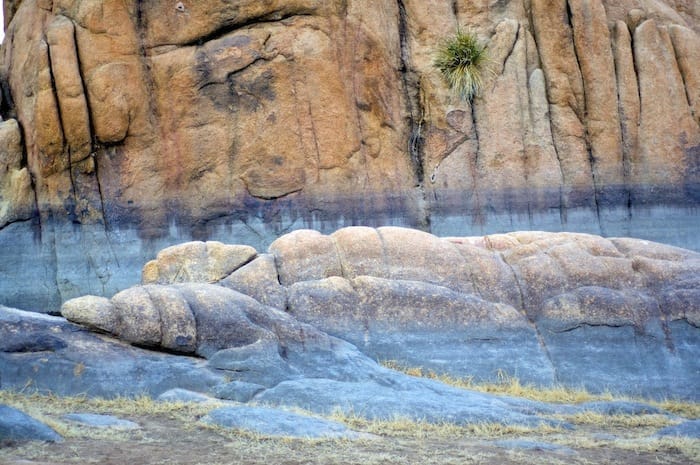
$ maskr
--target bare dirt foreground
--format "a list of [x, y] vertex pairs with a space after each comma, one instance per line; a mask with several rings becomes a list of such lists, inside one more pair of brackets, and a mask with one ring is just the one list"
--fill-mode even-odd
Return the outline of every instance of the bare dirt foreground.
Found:
[[[86, 464], [189, 464], [233, 464], [388, 464], [392, 463], [429, 464], [684, 464], [700, 463], [700, 439], [660, 438], [652, 436], [659, 428], [681, 422], [680, 418], [666, 415], [605, 416], [585, 413], [559, 418], [575, 425], [573, 430], [550, 428], [529, 429], [491, 425], [432, 425], [400, 420], [375, 422], [344, 416], [333, 417], [356, 430], [370, 434], [359, 440], [321, 440], [273, 438], [205, 425], [198, 420], [217, 404], [163, 403], [148, 399], [124, 400], [70, 399], [12, 393], [0, 391], [0, 402], [20, 408], [56, 429], [66, 439], [60, 443], [0, 444], [0, 465]], [[98, 428], [83, 426], [65, 419], [64, 415], [72, 412], [109, 414], [138, 423], [139, 429]], [[697, 418], [697, 404], [693, 404], [682, 416]]]

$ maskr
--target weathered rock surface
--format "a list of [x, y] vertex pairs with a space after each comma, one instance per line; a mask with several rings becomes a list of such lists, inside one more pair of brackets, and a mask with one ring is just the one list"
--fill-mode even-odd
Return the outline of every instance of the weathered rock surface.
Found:
[[61, 318], [46, 316], [35, 313], [0, 307], [0, 380], [2, 389], [21, 389], [25, 385], [34, 389], [59, 395], [85, 395], [107, 397], [115, 397], [121, 395], [134, 396], [144, 394], [157, 395], [171, 388], [180, 387], [203, 391], [223, 381], [222, 375], [206, 368], [204, 363], [198, 359], [143, 350], [90, 332]]
[[[356, 382], [358, 371], [370, 369], [355, 347], [370, 358], [491, 382], [506, 374], [537, 385], [559, 384], [658, 397], [671, 395], [697, 399], [700, 308], [700, 253], [635, 239], [607, 239], [586, 234], [527, 232], [460, 238], [439, 238], [423, 232], [393, 227], [380, 228], [350, 227], [328, 235], [302, 229], [283, 236], [270, 246], [269, 251], [213, 285], [203, 273], [200, 283], [138, 286], [118, 293], [109, 301], [89, 296], [67, 301], [62, 308], [64, 317], [139, 345], [204, 356], [213, 367], [245, 376], [232, 380], [270, 388], [280, 383], [314, 376]], [[228, 398], [270, 397], [271, 393], [245, 384], [216, 388]], [[244, 280], [251, 295], [230, 289], [232, 278], [263, 257], [265, 265]], [[201, 243], [179, 246], [198, 257]], [[277, 299], [268, 299], [265, 289], [277, 290]], [[191, 257], [181, 255], [182, 264], [191, 264]]]
[[663, 428], [656, 433], [657, 436], [666, 436], [685, 437], [697, 439], [700, 439], [700, 420], [690, 420], [679, 424]]
[[[123, 291], [108, 299], [88, 296], [67, 301], [63, 307], [64, 317], [124, 341], [89, 332], [61, 318], [0, 307], [0, 377], [3, 389], [29, 386], [62, 394], [133, 395], [145, 392], [164, 400], [209, 400], [216, 398], [257, 405], [301, 408], [324, 416], [337, 411], [376, 419], [406, 418], [434, 422], [539, 425], [546, 415], [595, 411], [606, 415], [664, 413], [641, 402], [599, 402], [577, 405], [553, 405], [453, 388], [433, 380], [409, 376], [378, 365], [376, 359], [477, 380], [496, 380], [506, 374], [537, 385], [557, 384], [660, 398], [698, 399], [700, 334], [699, 327], [700, 253], [634, 239], [609, 239], [585, 234], [525, 232], [478, 237], [438, 238], [423, 232], [392, 227], [377, 228], [344, 228], [329, 236], [306, 230], [291, 232], [271, 245], [267, 254], [250, 253], [255, 259], [213, 284], [209, 272], [187, 273], [202, 282], [140, 285]], [[311, 431], [266, 429], [268, 415], [285, 417], [280, 411], [227, 410], [211, 420], [222, 425], [247, 429], [255, 421], [263, 434], [338, 434], [331, 426], [311, 424]], [[242, 280], [257, 296], [277, 275], [282, 298], [279, 308], [230, 288], [229, 278], [264, 257], [265, 265]], [[201, 261], [203, 242], [182, 245], [167, 259], [168, 269], [210, 270], [209, 262]]]
[[354, 432], [341, 423], [271, 408], [257, 407], [235, 406], [237, 407], [223, 407], [212, 411], [201, 419], [203, 423], [252, 432], [266, 436], [313, 438], [330, 438], [355, 439], [372, 437], [370, 435]]
[[71, 413], [63, 416], [64, 419], [82, 425], [94, 428], [110, 428], [124, 430], [128, 430], [139, 429], [140, 427], [137, 423], [110, 415], [106, 415], [86, 413]]
[[[201, 1], [188, 3], [70, 0], [5, 2], [6, 37], [0, 53], [1, 106], [0, 161], [0, 303], [28, 309], [57, 308], [64, 300], [86, 294], [109, 296], [138, 282], [138, 268], [159, 249], [188, 240], [235, 242], [263, 249], [283, 232], [306, 227], [328, 231], [355, 224], [417, 226], [440, 235], [482, 234], [523, 229], [566, 230], [654, 239], [700, 250], [696, 209], [700, 198], [700, 75], [700, 11], [690, 3], [665, 0], [513, 0], [493, 2], [407, 0], [390, 2], [304, 0], [236, 3]], [[433, 66], [434, 49], [458, 24], [475, 31], [488, 48], [492, 61], [481, 95], [470, 104], [451, 94]], [[37, 270], [28, 286], [25, 269]]]
[[62, 440], [61, 436], [48, 426], [42, 423], [21, 411], [5, 405], [0, 405], [0, 443], [7, 442], [39, 441], [52, 442], [58, 442]]
[[[369, 418], [390, 418], [411, 413], [410, 417], [438, 422], [494, 422], [531, 425], [552, 421], [540, 418], [539, 414], [554, 412], [553, 408], [544, 404], [523, 400], [502, 398], [452, 388], [434, 381], [417, 379], [382, 367], [348, 343], [332, 337], [262, 304], [242, 317], [235, 300], [228, 305], [233, 315], [219, 329], [221, 351], [213, 351], [211, 340], [203, 342], [203, 351], [211, 354], [207, 362], [186, 357], [159, 353], [133, 347], [85, 332], [62, 319], [0, 307], [0, 333], [3, 337], [14, 336], [14, 345], [0, 347], [0, 373], [4, 389], [33, 388], [62, 395], [84, 394], [111, 397], [119, 395], [133, 396], [147, 393], [162, 400], [183, 401], [206, 401], [212, 398], [195, 392], [222, 393], [226, 399], [236, 398], [268, 405], [303, 407], [313, 412], [328, 414], [339, 409], [349, 414], [361, 412]], [[249, 342], [250, 335], [243, 328], [236, 331], [235, 323], [243, 323], [246, 316], [257, 321], [259, 336], [268, 337], [267, 343]], [[216, 294], [216, 288], [229, 297], [236, 293], [218, 286], [192, 285]], [[222, 412], [221, 424], [233, 426], [229, 413]], [[289, 434], [275, 430], [258, 425], [264, 434]], [[326, 424], [318, 434], [339, 433]], [[50, 334], [42, 346], [30, 345]], [[301, 427], [296, 432], [305, 436], [313, 433]], [[310, 420], [309, 428], [319, 429], [318, 421]], [[285, 413], [269, 410], [273, 418]], [[209, 336], [218, 329], [210, 328]]]

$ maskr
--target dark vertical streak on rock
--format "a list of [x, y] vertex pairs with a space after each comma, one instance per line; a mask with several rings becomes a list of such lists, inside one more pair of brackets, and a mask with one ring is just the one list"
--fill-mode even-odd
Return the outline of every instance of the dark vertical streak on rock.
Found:
[[[588, 96], [586, 92], [586, 86], [582, 85], [583, 97], [583, 104], [584, 104], [582, 125], [584, 129], [584, 140], [591, 172], [591, 179], [593, 190], [593, 199], [599, 229], [603, 231], [603, 223], [601, 220], [601, 216], [599, 200], [599, 190], [596, 173], [596, 161], [592, 150], [591, 139], [587, 119]], [[582, 80], [585, 79], [581, 66], [579, 55], [584, 51], [578, 50], [577, 40], [573, 39], [573, 49], [577, 67], [581, 73]], [[567, 19], [569, 26], [572, 30], [572, 37], [576, 37], [573, 33], [574, 24], [572, 18], [572, 13], [569, 0], [566, 4]]]
[[474, 223], [481, 226], [484, 225], [485, 221], [483, 214], [480, 196], [480, 189], [478, 184], [479, 176], [479, 164], [480, 138], [476, 114], [475, 103], [476, 102], [472, 101], [469, 104], [475, 143], [476, 146], [472, 163], [472, 169], [473, 203], [473, 210], [472, 217]]
[[[150, 60], [147, 53], [146, 46], [146, 33], [148, 25], [144, 15], [143, 6], [144, 0], [137, 0], [136, 11], [135, 35], [138, 41], [138, 46], [137, 55], [140, 61], [144, 79], [145, 92], [148, 97], [146, 114], [153, 118], [158, 119], [157, 106], [155, 100], [155, 85]], [[151, 120], [154, 128], [157, 127]]]
[[408, 109], [410, 133], [408, 144], [408, 150], [416, 181], [416, 186], [420, 191], [421, 195], [422, 227], [429, 232], [431, 221], [426, 192], [424, 186], [424, 139], [422, 133], [424, 114], [423, 102], [421, 100], [421, 92], [420, 85], [416, 81], [416, 76], [410, 65], [410, 52], [408, 40], [408, 18], [403, 0], [397, 0], [399, 19], [398, 25], [400, 46], [400, 70], [403, 91]]
[[423, 138], [421, 133], [423, 120], [423, 113], [420, 100], [414, 95], [415, 79], [413, 72], [410, 67], [410, 53], [408, 41], [408, 26], [407, 15], [403, 0], [397, 0], [399, 16], [399, 23], [400, 57], [401, 61], [399, 70], [401, 75], [403, 90], [408, 108], [410, 129], [411, 130], [408, 147], [409, 152], [418, 184], [422, 185], [424, 176], [423, 169]]
[[[632, 154], [628, 147], [631, 142], [628, 127], [627, 115], [624, 108], [623, 97], [621, 90], [621, 84], [624, 79], [621, 60], [618, 55], [620, 48], [617, 29], [620, 25], [616, 23], [612, 43], [614, 50], [613, 54], [615, 67], [617, 96], [618, 100], [618, 111], [620, 126], [620, 130], [622, 141], [623, 182], [625, 191], [626, 199], [627, 220], [631, 221], [632, 217], [631, 206], [631, 191], [630, 187], [631, 167], [631, 158]], [[632, 53], [631, 47], [629, 52]]]

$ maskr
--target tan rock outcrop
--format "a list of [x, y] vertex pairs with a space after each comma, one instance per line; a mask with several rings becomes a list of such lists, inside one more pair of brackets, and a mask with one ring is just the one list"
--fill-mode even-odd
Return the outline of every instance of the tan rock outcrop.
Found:
[[[114, 272], [119, 241], [146, 242], [126, 263], [140, 263], [151, 241], [207, 240], [226, 230], [246, 230], [266, 245], [285, 231], [311, 227], [328, 231], [346, 225], [404, 225], [452, 236], [518, 229], [583, 230], [601, 234], [654, 208], [695, 208], [700, 190], [697, 163], [700, 141], [698, 55], [700, 12], [688, 2], [664, 0], [512, 0], [503, 2], [438, 0], [386, 2], [305, 0], [254, 2], [158, 2], [69, 0], [5, 2], [7, 29], [0, 55], [1, 118], [16, 119], [22, 135], [21, 180], [1, 182], [2, 199], [19, 197], [6, 217], [34, 217], [43, 241], [33, 260], [46, 266], [47, 282], [66, 282], [65, 289], [123, 289], [103, 281]], [[433, 65], [436, 49], [459, 26], [474, 32], [490, 56], [481, 93], [468, 103], [452, 92]], [[54, 248], [67, 248], [61, 230], [75, 226], [97, 250], [90, 285], [66, 276], [69, 264], [53, 264]], [[28, 216], [26, 206], [33, 197], [34, 210]]]
[[634, 35], [634, 45], [635, 61], [638, 71], [639, 89], [641, 106], [639, 132], [639, 157], [631, 167], [631, 181], [640, 191], [646, 186], [666, 186], [683, 183], [688, 174], [684, 168], [687, 158], [693, 159], [693, 152], [700, 143], [700, 136], [697, 123], [693, 119], [686, 94], [683, 81], [667, 29], [658, 25], [652, 18], [637, 26]]
[[[697, 11], [687, 5], [660, 1], [628, 2], [544, 0], [507, 2], [493, 9], [483, 2], [389, 2], [369, 8], [362, 2], [245, 2], [234, 7], [225, 2], [165, 3], [30, 0], [5, 4], [9, 23], [3, 64], [28, 155], [28, 168], [37, 179], [39, 205], [60, 215], [69, 182], [49, 177], [71, 177], [71, 167], [94, 153], [95, 169], [77, 168], [93, 180], [90, 191], [100, 190], [104, 201], [84, 201], [85, 219], [123, 211], [150, 228], [162, 225], [169, 214], [195, 221], [242, 208], [248, 196], [265, 203], [292, 195], [307, 208], [327, 209], [331, 214], [344, 213], [348, 206], [323, 205], [325, 200], [355, 199], [359, 192], [373, 197], [372, 210], [387, 211], [397, 197], [413, 223], [424, 224], [432, 206], [456, 208], [455, 192], [467, 192], [465, 209], [484, 222], [488, 211], [506, 212], [587, 206], [601, 199], [614, 204], [626, 203], [625, 187], [629, 182], [644, 191], [644, 185], [684, 186], [698, 140]], [[476, 31], [492, 56], [483, 92], [471, 105], [452, 96], [432, 65], [435, 47], [459, 24]], [[635, 134], [636, 104], [633, 100], [636, 77], [640, 82], [640, 138]], [[624, 20], [635, 32], [634, 47], [619, 22]], [[125, 217], [115, 213], [106, 222]]]
[[27, 168], [22, 166], [23, 155], [21, 141], [21, 135], [16, 119], [0, 122], [0, 228], [15, 221], [31, 219], [35, 212], [35, 206], [30, 174]]
[[242, 266], [254, 259], [257, 253], [253, 247], [241, 245], [227, 245], [214, 241], [206, 242], [192, 242], [167, 248], [159, 252], [156, 259], [145, 264], [142, 273], [142, 284], [169, 284], [185, 282], [214, 282], [219, 281], [226, 277]]
[[[135, 286], [110, 298], [83, 297], [67, 301], [61, 309], [66, 318], [133, 343], [202, 356], [216, 369], [229, 371], [232, 376], [253, 376], [277, 386], [283, 374], [299, 377], [299, 371], [287, 372], [287, 365], [298, 366], [303, 357], [312, 356], [313, 362], [302, 369], [312, 375], [329, 362], [352, 368], [354, 362], [335, 350], [349, 347], [341, 339], [349, 342], [374, 359], [393, 360], [443, 373], [492, 379], [505, 371], [538, 383], [581, 383], [582, 372], [598, 386], [649, 380], [650, 386], [664, 394], [667, 382], [681, 376], [697, 377], [695, 346], [700, 318], [700, 253], [636, 239], [606, 239], [592, 234], [521, 232], [477, 237], [441, 238], [411, 229], [351, 227], [326, 235], [305, 229], [281, 237], [268, 251], [216, 283], [205, 282], [206, 274], [190, 274], [188, 283]], [[182, 246], [177, 254], [167, 253], [172, 269], [187, 267], [201, 259], [201, 242]]]
[[[621, 317], [639, 326], [667, 311], [660, 302], [676, 292], [683, 296], [697, 287], [695, 275], [700, 265], [700, 255], [691, 251], [631, 238], [608, 239], [593, 235], [572, 233], [518, 232], [477, 237], [455, 237], [439, 238], [421, 231], [394, 227], [347, 227], [327, 236], [312, 230], [299, 230], [283, 236], [270, 246], [269, 251], [243, 266], [228, 266], [236, 271], [214, 274], [202, 272], [208, 267], [204, 253], [210, 243], [193, 242], [160, 251], [156, 262], [161, 269], [191, 271], [170, 273], [175, 279], [157, 281], [162, 284], [179, 283], [215, 283], [243, 293], [266, 305], [304, 315], [313, 324], [327, 326], [321, 321], [331, 313], [341, 326], [352, 320], [357, 324], [372, 325], [381, 322], [408, 325], [422, 321], [422, 325], [451, 325], [451, 318], [464, 318], [461, 324], [521, 324], [522, 314], [533, 320], [553, 318], [559, 321], [573, 321], [589, 315], [593, 324], [600, 319]], [[238, 249], [248, 251], [249, 247], [218, 244], [219, 249], [230, 251], [227, 257], [236, 257]], [[616, 302], [627, 302], [613, 312]], [[112, 301], [118, 305], [122, 292]], [[140, 288], [150, 293], [152, 286]], [[139, 296], [130, 300], [140, 302]]]

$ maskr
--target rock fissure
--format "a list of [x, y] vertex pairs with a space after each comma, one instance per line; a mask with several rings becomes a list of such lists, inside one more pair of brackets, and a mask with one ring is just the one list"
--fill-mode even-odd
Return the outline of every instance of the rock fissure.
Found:
[[0, 224], [0, 231], [13, 225], [18, 223], [22, 223], [31, 222], [34, 218], [32, 215], [31, 217], [25, 218], [16, 218], [6, 222], [4, 224]]
[[621, 328], [630, 327], [635, 329], [635, 335], [638, 329], [637, 326], [631, 323], [627, 324], [593, 323], [586, 322], [582, 322], [569, 327], [558, 329], [547, 328], [546, 330], [551, 333], [556, 334], [560, 334], [572, 332], [579, 329], [586, 328]]
[[[204, 90], [211, 86], [220, 85], [231, 85], [233, 79], [239, 74], [255, 66], [259, 65], [260, 62], [265, 62], [278, 55], [273, 54], [272, 56], [261, 55], [257, 55], [254, 60], [247, 63], [243, 66], [229, 72], [223, 80], [218, 81], [208, 80], [198, 86], [198, 90]], [[261, 102], [257, 95], [245, 89], [239, 89], [238, 93], [244, 93], [258, 102]]]
[[420, 99], [420, 89], [417, 89], [418, 95], [411, 91], [415, 86], [415, 73], [411, 66], [411, 58], [409, 39], [410, 34], [405, 4], [403, 0], [397, 0], [398, 12], [398, 25], [400, 54], [400, 71], [402, 86], [402, 90], [408, 111], [408, 123], [409, 131], [408, 150], [418, 187], [422, 186], [424, 179], [423, 140], [422, 128], [424, 121], [424, 112]]
[[[596, 154], [594, 154], [590, 131], [590, 121], [585, 117], [589, 114], [590, 97], [587, 92], [585, 83], [586, 75], [583, 71], [580, 56], [583, 51], [579, 50], [580, 45], [575, 38], [572, 42], [573, 57], [583, 82], [581, 89], [584, 108], [582, 110], [583, 118], [579, 117], [579, 121], [583, 127], [584, 131], [583, 140], [591, 174], [591, 182], [593, 190], [593, 196], [592, 200], [599, 228], [604, 228], [604, 224], [601, 220], [601, 211], [599, 199], [599, 194], [598, 170]], [[570, 0], [567, 0], [566, 7], [568, 24], [572, 31], [572, 35], [576, 36], [573, 31], [576, 26], [573, 20], [573, 13], [571, 9]]]
[[455, 251], [462, 257], [463, 261], [463, 266], [469, 267], [468, 268], [469, 279], [473, 287], [476, 294], [482, 299], [486, 300], [486, 298], [480, 287], [477, 283], [474, 270], [469, 266], [468, 258], [465, 254], [461, 249], [451, 242], [448, 242]]
[[264, 26], [267, 24], [279, 24], [296, 18], [315, 17], [316, 15], [312, 12], [296, 11], [282, 14], [278, 11], [247, 19], [245, 21], [228, 23], [207, 34], [187, 42], [179, 43], [160, 43], [156, 45], [150, 45], [148, 49], [153, 49], [170, 46], [186, 47], [197, 46], [201, 46], [208, 42], [214, 41], [234, 32], [244, 29], [259, 26]]
[[679, 74], [683, 83], [683, 90], [684, 90], [688, 106], [696, 120], [696, 121], [700, 121], [700, 117], [694, 115], [694, 104], [693, 99], [690, 93], [692, 84], [688, 82], [688, 77], [686, 74], [686, 69], [682, 66], [680, 66], [681, 57], [679, 54], [675, 41], [671, 40], [670, 44], [673, 49], [673, 54], [678, 65]]
[[476, 105], [475, 101], [469, 102], [470, 114], [473, 131], [474, 139], [476, 146], [474, 153], [470, 158], [472, 181], [472, 195], [475, 199], [474, 206], [473, 218], [476, 224], [482, 225], [485, 221], [482, 203], [480, 197], [481, 186], [480, 177], [479, 155], [480, 151], [480, 139], [478, 123], [477, 122]]
[[551, 354], [545, 338], [531, 310], [528, 309], [525, 304], [525, 294], [523, 290], [523, 284], [521, 284], [520, 277], [513, 266], [513, 265], [508, 262], [501, 252], [497, 252], [495, 256], [499, 257], [500, 261], [506, 265], [513, 277], [519, 292], [521, 314], [525, 317], [530, 326], [534, 331], [538, 345], [549, 364], [552, 371], [554, 384], [559, 382], [558, 369]]

